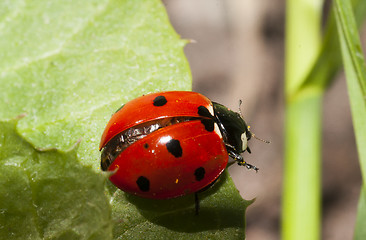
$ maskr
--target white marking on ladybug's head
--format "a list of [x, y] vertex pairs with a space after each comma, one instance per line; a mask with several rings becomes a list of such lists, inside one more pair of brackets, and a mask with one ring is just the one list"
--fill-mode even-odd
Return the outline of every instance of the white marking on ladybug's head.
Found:
[[222, 139], [222, 135], [220, 130], [217, 124], [218, 123], [214, 123], [214, 130], [217, 135]]
[[247, 139], [246, 132], [245, 132], [241, 135], [242, 145], [242, 149], [245, 150], [247, 149], [248, 145], [248, 140]]
[[[222, 135], [217, 123], [215, 121], [214, 126], [214, 130], [217, 135], [222, 139]], [[214, 109], [212, 104], [209, 104], [207, 107], [208, 110], [212, 116], [215, 116]]]
[[214, 109], [212, 104], [210, 104], [207, 108], [212, 116], [214, 116]]

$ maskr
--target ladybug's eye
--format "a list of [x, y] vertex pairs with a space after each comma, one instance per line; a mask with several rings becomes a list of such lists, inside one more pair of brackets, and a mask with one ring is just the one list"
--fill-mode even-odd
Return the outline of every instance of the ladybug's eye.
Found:
[[245, 151], [248, 147], [247, 142], [248, 144], [247, 139], [246, 132], [245, 132], [241, 135], [242, 145], [242, 150]]

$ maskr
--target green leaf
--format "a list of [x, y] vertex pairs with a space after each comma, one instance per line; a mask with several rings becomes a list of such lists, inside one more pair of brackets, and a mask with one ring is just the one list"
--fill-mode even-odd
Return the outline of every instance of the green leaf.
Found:
[[77, 148], [64, 152], [52, 150], [42, 152], [35, 149], [20, 136], [16, 131], [17, 120], [5, 122], [0, 121], [0, 169], [0, 227], [0, 239], [98, 239], [111, 237], [112, 223], [110, 219], [111, 212], [107, 197], [103, 194], [104, 190], [103, 177], [92, 169], [83, 165], [78, 161], [76, 152]]
[[[320, 92], [325, 91], [330, 84], [337, 78], [333, 77], [341, 70], [342, 66], [342, 59], [338, 35], [335, 17], [333, 11], [331, 11], [327, 20], [324, 36], [322, 41], [322, 45], [317, 58], [311, 70], [302, 84], [299, 88], [301, 90], [307, 89], [306, 93], [314, 90]], [[366, 13], [366, 2], [363, 0], [352, 0], [352, 5], [355, 12], [355, 18], [358, 29], [362, 24], [363, 20], [365, 19]]]
[[[321, 5], [324, 1], [302, 1], [288, 0], [287, 12], [286, 47], [286, 110], [286, 140], [283, 207], [282, 233], [283, 239], [316, 239], [320, 237], [320, 207], [321, 199], [320, 190], [321, 128], [322, 97], [327, 88], [332, 82], [337, 72], [341, 69], [342, 59], [334, 11], [328, 18], [320, 48], [318, 44], [314, 39], [319, 39], [320, 27], [320, 21], [322, 12]], [[357, 25], [360, 26], [365, 17], [366, 9], [366, 0], [353, 0]], [[353, 34], [357, 33], [357, 27], [355, 23], [352, 30]], [[306, 205], [306, 210], [302, 207]]]
[[97, 146], [103, 126], [115, 109], [128, 100], [144, 93], [160, 90], [187, 90], [191, 87], [189, 68], [182, 49], [184, 43], [170, 26], [162, 5], [157, 1], [141, 1], [137, 4], [133, 1], [62, 1], [42, 2], [12, 6], [6, 16], [0, 31], [0, 51], [2, 55], [0, 63], [0, 81], [4, 90], [2, 94], [0, 119], [9, 119], [20, 114], [28, 114], [19, 124], [18, 130], [34, 146], [41, 149], [56, 148], [68, 150], [80, 137], [84, 137], [78, 153], [91, 157], [89, 149], [85, 149], [86, 145]]
[[334, 10], [337, 22], [339, 37], [341, 41], [341, 45], [343, 60], [347, 77], [347, 80], [352, 79], [357, 81], [351, 84], [357, 86], [361, 94], [361, 98], [357, 100], [363, 101], [363, 107], [366, 103], [366, 68], [361, 45], [359, 37], [358, 30], [350, 1], [340, 1], [336, 0]]
[[[198, 217], [194, 213], [194, 196], [191, 195], [175, 199], [163, 200], [147, 200], [130, 195], [124, 194], [120, 191], [115, 192], [112, 199], [113, 203], [124, 203], [122, 204], [112, 204], [113, 210], [113, 218], [117, 225], [114, 232], [114, 236], [124, 239], [211, 239], [243, 239], [245, 221], [244, 214], [246, 207], [250, 205], [253, 201], [245, 201], [238, 195], [238, 191], [235, 187], [229, 175], [225, 172], [219, 181], [211, 188], [203, 193], [199, 194], [201, 202], [201, 207]], [[139, 212], [140, 216], [134, 216], [136, 209]], [[120, 217], [124, 214], [124, 218]]]
[[187, 41], [181, 40], [170, 24], [162, 3], [157, 0], [134, 0], [26, 1], [0, 1], [0, 123], [0, 183], [0, 239], [98, 239], [127, 238], [132, 239], [181, 238], [200, 239], [204, 238], [221, 239], [244, 239], [245, 209], [250, 203], [241, 198], [230, 178], [225, 174], [217, 185], [201, 195], [201, 211], [199, 216], [195, 217], [193, 196], [169, 200], [156, 201], [130, 196], [118, 190], [106, 180], [108, 176], [100, 171], [99, 141], [104, 128], [112, 113], [126, 102], [145, 93], [167, 90], [191, 90], [191, 78], [189, 66], [183, 52], [183, 48]]
[[[341, 47], [347, 82], [348, 91], [350, 99], [351, 111], [357, 146], [362, 176], [363, 176], [363, 185], [359, 202], [357, 219], [354, 239], [365, 239], [366, 235], [364, 228], [364, 224], [366, 220], [366, 200], [365, 196], [366, 176], [366, 92], [366, 67], [355, 19], [350, 2], [336, 0], [334, 3], [334, 11], [336, 18], [338, 31]], [[365, 8], [365, 4], [363, 4], [364, 10]]]
[[366, 235], [366, 229], [364, 226], [364, 224], [366, 220], [366, 203], [365, 188], [364, 185], [361, 189], [360, 194], [358, 205], [357, 217], [356, 220], [354, 236], [353, 240], [361, 240], [365, 239]]

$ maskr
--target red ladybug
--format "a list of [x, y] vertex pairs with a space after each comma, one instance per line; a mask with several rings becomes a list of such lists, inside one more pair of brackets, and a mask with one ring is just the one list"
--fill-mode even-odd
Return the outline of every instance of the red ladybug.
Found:
[[250, 153], [247, 141], [253, 136], [241, 115], [220, 104], [211, 101], [200, 93], [181, 91], [171, 91], [144, 95], [125, 104], [112, 116], [103, 133], [99, 147], [102, 151], [101, 160], [101, 167], [103, 171], [110, 171], [114, 172], [109, 178], [111, 182], [123, 191], [146, 198], [162, 199], [173, 198], [192, 193], [196, 193], [196, 214], [199, 208], [197, 193], [209, 186], [220, 176], [227, 166], [229, 155], [239, 164], [258, 171], [256, 167], [246, 163], [240, 154], [246, 150]]

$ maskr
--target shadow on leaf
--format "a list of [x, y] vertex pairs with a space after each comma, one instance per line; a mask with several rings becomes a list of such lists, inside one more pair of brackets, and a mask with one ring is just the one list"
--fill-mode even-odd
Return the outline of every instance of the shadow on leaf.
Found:
[[232, 188], [228, 189], [226, 182], [228, 177], [226, 172], [217, 183], [205, 191], [199, 194], [200, 203], [200, 207], [199, 215], [195, 215], [194, 194], [172, 199], [163, 200], [147, 199], [128, 194], [124, 194], [127, 200], [131, 203], [135, 205], [142, 216], [149, 221], [155, 224], [165, 227], [174, 231], [191, 233], [217, 229], [232, 228], [244, 228], [245, 218], [245, 209], [251, 202], [245, 201], [240, 197], [233, 197]]

